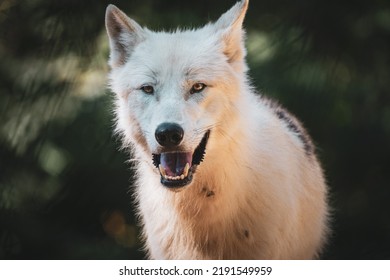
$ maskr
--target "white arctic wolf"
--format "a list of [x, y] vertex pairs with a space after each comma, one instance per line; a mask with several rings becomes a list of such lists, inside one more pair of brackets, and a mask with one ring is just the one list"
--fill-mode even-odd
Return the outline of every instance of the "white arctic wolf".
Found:
[[124, 146], [132, 146], [136, 164], [136, 183], [135, 194], [148, 256], [153, 259], [304, 259], [317, 258], [327, 234], [327, 188], [311, 140], [297, 119], [275, 103], [254, 93], [248, 82], [242, 24], [248, 4], [248, 0], [241, 0], [215, 22], [195, 30], [178, 30], [174, 32], [153, 32], [140, 26], [113, 5], [108, 6], [106, 14], [106, 27], [108, 32], [111, 50], [109, 63], [111, 70], [109, 77], [112, 91], [116, 93], [116, 109], [117, 131], [123, 136]]

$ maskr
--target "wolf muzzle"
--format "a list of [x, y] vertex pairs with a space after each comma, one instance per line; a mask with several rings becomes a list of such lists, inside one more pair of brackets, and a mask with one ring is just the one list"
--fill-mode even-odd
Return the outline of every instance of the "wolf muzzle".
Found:
[[162, 185], [171, 188], [177, 189], [185, 186], [191, 183], [196, 168], [203, 160], [207, 142], [210, 133], [208, 130], [203, 137], [202, 140], [194, 151], [183, 151], [180, 149], [184, 136], [184, 129], [179, 125], [175, 123], [162, 123], [157, 128], [155, 132], [155, 138], [159, 145], [166, 151], [159, 154], [153, 154], [153, 162], [160, 172]]

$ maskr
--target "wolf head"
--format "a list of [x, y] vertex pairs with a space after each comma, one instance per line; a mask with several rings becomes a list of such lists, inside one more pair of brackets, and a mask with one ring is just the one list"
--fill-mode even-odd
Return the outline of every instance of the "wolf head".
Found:
[[218, 133], [226, 135], [229, 125], [225, 123], [229, 114], [235, 114], [235, 103], [245, 85], [246, 73], [243, 22], [249, 0], [241, 0], [215, 22], [195, 30], [179, 30], [175, 32], [154, 32], [142, 27], [113, 5], [109, 5], [106, 12], [106, 24], [110, 45], [110, 87], [117, 97], [117, 129], [124, 137], [125, 144], [131, 144], [143, 158], [148, 158], [160, 172], [161, 182], [164, 186], [177, 189], [187, 185], [196, 179], [195, 172], [203, 160], [207, 161], [206, 151], [212, 147], [213, 135]]

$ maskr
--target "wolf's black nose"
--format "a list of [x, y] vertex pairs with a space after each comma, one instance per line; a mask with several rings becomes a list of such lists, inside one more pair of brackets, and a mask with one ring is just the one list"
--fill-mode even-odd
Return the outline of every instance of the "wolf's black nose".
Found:
[[177, 124], [173, 123], [161, 123], [157, 128], [155, 132], [155, 137], [157, 141], [161, 146], [169, 148], [169, 147], [173, 147], [178, 146], [181, 142], [183, 138], [184, 134], [184, 129], [183, 131], [182, 127]]

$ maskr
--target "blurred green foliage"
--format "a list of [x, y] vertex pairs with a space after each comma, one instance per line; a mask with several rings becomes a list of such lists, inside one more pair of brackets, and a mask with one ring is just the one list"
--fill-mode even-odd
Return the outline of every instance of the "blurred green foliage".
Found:
[[[118, 151], [120, 144], [112, 134], [112, 97], [106, 88], [108, 44], [104, 28], [105, 7], [110, 3], [117, 5], [140, 23], [152, 29], [171, 29], [180, 26], [194, 27], [215, 19], [233, 4], [234, 0], [197, 1], [161, 0], [92, 1], [66, 0], [1, 0], [0, 5], [0, 259], [122, 259], [143, 258], [132, 198], [130, 165], [125, 163], [129, 157], [127, 153]], [[325, 168], [331, 191], [330, 199], [333, 207], [333, 236], [322, 258], [339, 259], [377, 259], [390, 258], [390, 97], [390, 2], [385, 0], [368, 1], [304, 0], [293, 1], [281, 0], [251, 1], [246, 21], [248, 56], [252, 81], [264, 94], [275, 97], [303, 121], [319, 147], [318, 152]]]

